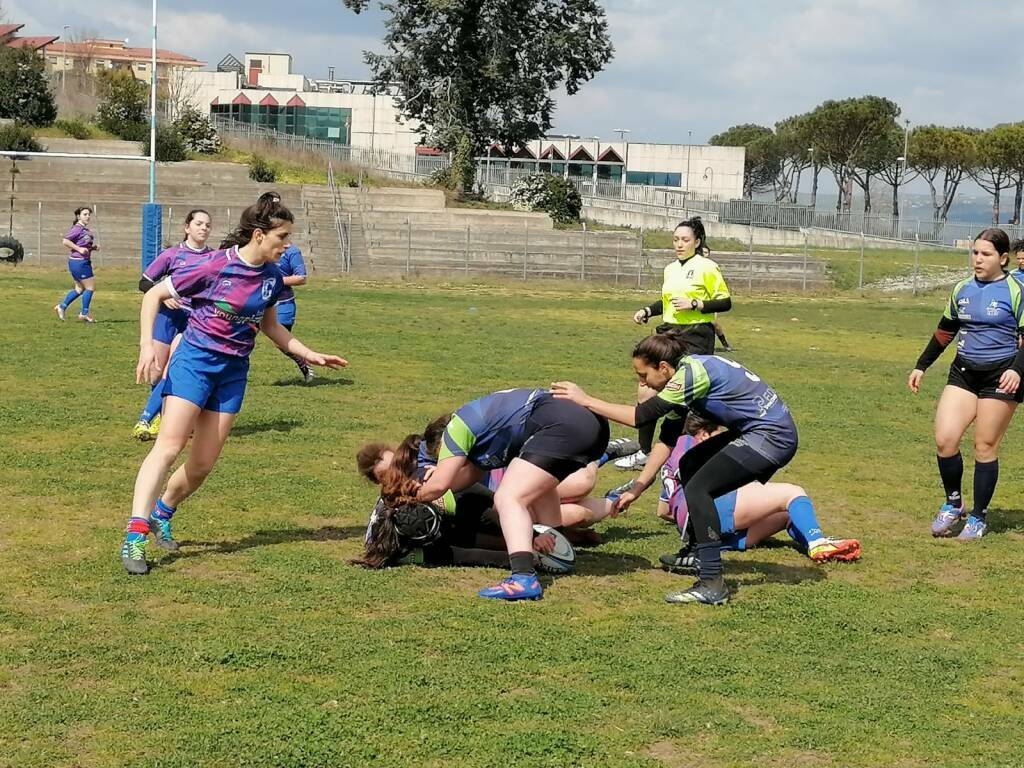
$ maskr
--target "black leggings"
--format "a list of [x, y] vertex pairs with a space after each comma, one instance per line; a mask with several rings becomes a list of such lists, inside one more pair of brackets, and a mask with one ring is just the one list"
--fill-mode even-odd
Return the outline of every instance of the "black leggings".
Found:
[[721, 535], [720, 521], [714, 500], [753, 481], [767, 482], [779, 466], [747, 446], [730, 442], [708, 458], [705, 463], [696, 470], [684, 485], [684, 493], [697, 546], [720, 543]]

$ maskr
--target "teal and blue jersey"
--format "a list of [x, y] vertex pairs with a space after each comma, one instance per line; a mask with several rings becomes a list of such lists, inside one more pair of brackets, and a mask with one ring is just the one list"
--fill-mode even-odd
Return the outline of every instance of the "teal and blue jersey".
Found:
[[1024, 269], [1018, 268], [1009, 273], [1011, 277], [1015, 279], [1019, 283], [1024, 284]]
[[[307, 270], [300, 249], [293, 244], [288, 246], [277, 265], [282, 277], [295, 276], [307, 277]], [[285, 285], [277, 303], [295, 302], [295, 295], [291, 286]]]
[[713, 355], [690, 355], [679, 359], [674, 375], [658, 395], [658, 399], [673, 407], [666, 415], [667, 420], [684, 419], [687, 411], [691, 410], [733, 431], [742, 434], [750, 447], [769, 457], [776, 455], [779, 449], [796, 448], [797, 431], [789, 409], [773, 388], [756, 375], [737, 362]]
[[983, 282], [974, 277], [963, 280], [953, 287], [943, 318], [960, 323], [956, 341], [957, 355], [971, 364], [985, 365], [1005, 360], [1016, 355], [1018, 348], [1018, 340], [1022, 331], [1022, 314], [1024, 307], [1022, 300], [1022, 285], [1016, 280], [1006, 276], [995, 281]]
[[488, 470], [506, 467], [517, 455], [528, 437], [526, 433], [527, 421], [534, 408], [542, 399], [550, 397], [550, 393], [543, 389], [512, 389], [493, 393], [465, 405], [456, 411], [444, 433], [438, 459], [440, 461], [451, 456], [464, 456], [477, 467]]

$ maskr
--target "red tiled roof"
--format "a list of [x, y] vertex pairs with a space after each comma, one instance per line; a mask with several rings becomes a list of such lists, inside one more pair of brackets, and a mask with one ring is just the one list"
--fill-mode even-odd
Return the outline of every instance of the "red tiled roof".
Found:
[[273, 97], [273, 95], [268, 93], [259, 103], [259, 105], [264, 106], [279, 106], [279, 102]]
[[306, 106], [305, 102], [297, 95], [294, 95], [286, 104], [287, 107], [291, 107]]
[[231, 104], [238, 105], [251, 105], [251, 101], [244, 93], [240, 93], [232, 100]]
[[[152, 52], [150, 48], [134, 47], [125, 47], [118, 41], [103, 41], [93, 40], [66, 44], [66, 52], [69, 57], [84, 57], [126, 61], [150, 61]], [[186, 55], [164, 49], [157, 49], [157, 63], [175, 63], [187, 66], [203, 67], [204, 63]], [[65, 50], [62, 42], [61, 53], [63, 54]]]
[[25, 25], [21, 24], [0, 24], [0, 38], [13, 34], [19, 30]]
[[40, 36], [18, 37], [16, 36], [6, 42], [6, 46], [14, 48], [30, 48], [33, 50], [38, 50], [47, 46], [60, 38], [57, 36]]
[[215, 97], [210, 103], [210, 106], [215, 106], [219, 105], [219, 97]]

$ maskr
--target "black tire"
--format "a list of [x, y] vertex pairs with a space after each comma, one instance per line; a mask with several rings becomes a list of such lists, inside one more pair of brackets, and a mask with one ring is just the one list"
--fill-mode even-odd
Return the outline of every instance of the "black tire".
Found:
[[15, 264], [22, 262], [24, 258], [24, 249], [19, 240], [10, 236], [0, 236], [0, 261], [6, 261]]

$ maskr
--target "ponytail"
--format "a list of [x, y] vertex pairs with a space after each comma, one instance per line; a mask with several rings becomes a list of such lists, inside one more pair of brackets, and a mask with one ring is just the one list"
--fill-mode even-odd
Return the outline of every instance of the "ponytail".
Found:
[[257, 229], [267, 233], [286, 222], [294, 223], [294, 216], [285, 206], [265, 192], [257, 202], [243, 210], [238, 225], [221, 243], [221, 250], [235, 246], [241, 247], [248, 245]]

